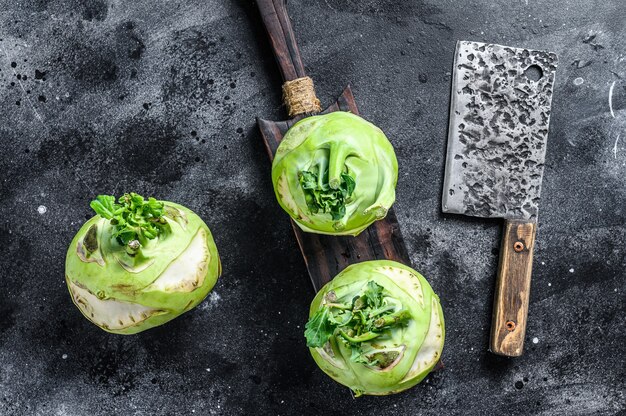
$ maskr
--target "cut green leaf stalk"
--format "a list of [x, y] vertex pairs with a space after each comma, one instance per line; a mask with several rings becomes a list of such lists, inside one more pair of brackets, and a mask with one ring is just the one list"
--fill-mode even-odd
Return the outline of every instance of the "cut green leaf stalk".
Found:
[[383, 260], [358, 263], [348, 267], [319, 291], [311, 306], [309, 320], [305, 327], [305, 339], [313, 357], [322, 370], [338, 382], [351, 388], [357, 394], [385, 395], [405, 390], [420, 382], [432, 369], [441, 357], [445, 335], [443, 315], [439, 300], [426, 280], [416, 271], [399, 263]]
[[[319, 348], [325, 345], [338, 327], [345, 327], [336, 332], [356, 348], [359, 348], [360, 343], [371, 340], [379, 336], [382, 330], [403, 324], [410, 316], [404, 311], [394, 312], [394, 306], [388, 306], [383, 310], [377, 309], [384, 303], [383, 294], [384, 288], [372, 280], [367, 285], [364, 294], [353, 299], [351, 308], [342, 304], [330, 303], [325, 304], [323, 308], [319, 309], [306, 325], [305, 337], [307, 338], [307, 346]], [[319, 322], [324, 319], [328, 322]], [[383, 317], [377, 317], [383, 313]], [[321, 330], [325, 332], [320, 334]]]
[[371, 123], [353, 114], [339, 111], [323, 115], [304, 118], [288, 130], [278, 148], [272, 166], [272, 179], [277, 199], [282, 208], [290, 215], [302, 230], [315, 233], [337, 235], [357, 235], [375, 221], [384, 217], [395, 200], [395, 189], [398, 173], [398, 166], [393, 147], [382, 131]]
[[73, 239], [66, 256], [66, 279], [73, 301], [87, 319], [106, 331], [122, 334], [133, 334], [162, 324], [193, 308], [203, 300], [215, 284], [221, 272], [220, 260], [211, 232], [203, 221], [192, 211], [175, 203], [143, 197], [134, 193], [124, 195], [117, 200], [113, 196], [99, 195], [90, 205], [98, 215], [86, 222]]
[[167, 225], [167, 221], [162, 217], [164, 212], [164, 204], [151, 197], [146, 202], [142, 196], [135, 193], [126, 194], [119, 198], [119, 203], [115, 203], [115, 197], [107, 195], [100, 195], [89, 204], [95, 212], [103, 218], [108, 219], [115, 229], [114, 236], [121, 245], [128, 245], [131, 251], [135, 252], [139, 249], [141, 244], [145, 244], [149, 240], [156, 238]]

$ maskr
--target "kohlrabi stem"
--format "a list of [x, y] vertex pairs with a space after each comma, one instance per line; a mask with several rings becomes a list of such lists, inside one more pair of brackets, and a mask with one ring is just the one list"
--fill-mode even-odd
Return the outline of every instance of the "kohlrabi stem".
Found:
[[367, 305], [366, 297], [362, 295], [362, 296], [359, 297], [354, 301], [353, 310], [356, 311], [364, 308], [368, 306]]
[[345, 339], [349, 342], [355, 344], [360, 343], [374, 339], [380, 336], [381, 335], [380, 333], [368, 332], [362, 334], [355, 337], [352, 337], [347, 334], [342, 330], [339, 330], [339, 334]]
[[131, 240], [126, 246], [126, 252], [131, 256], [135, 256], [139, 251], [141, 247], [141, 243], [137, 240]]
[[328, 303], [324, 306], [326, 306], [330, 308], [335, 308], [343, 310], [349, 310], [353, 308], [349, 305], [342, 304], [336, 303]]
[[350, 150], [349, 147], [340, 142], [335, 143], [331, 144], [329, 156], [329, 186], [333, 189], [338, 189], [341, 184], [341, 175], [344, 170], [346, 158]]
[[319, 189], [322, 189], [324, 186], [325, 173], [328, 167], [328, 159], [325, 157], [320, 158], [318, 165], [317, 182], [317, 184]]
[[339, 220], [341, 221], [335, 221], [337, 222], [333, 223], [333, 229], [335, 229], [337, 231], [343, 231], [341, 230], [345, 229], [345, 221]]
[[[139, 229], [136, 235], [137, 237], [135, 241], [136, 241], [139, 243], [140, 247], [143, 246], [147, 245], [148, 241], [148, 240], [143, 234], [141, 231], [141, 229]], [[132, 241], [128, 243], [130, 244]]]
[[369, 313], [369, 317], [372, 318], [377, 316], [385, 312], [395, 309], [395, 306], [393, 305], [389, 305], [373, 310]]
[[406, 310], [402, 310], [393, 314], [385, 316], [379, 318], [374, 321], [374, 326], [379, 329], [388, 326], [394, 325], [398, 323], [402, 322], [410, 318], [410, 314]]

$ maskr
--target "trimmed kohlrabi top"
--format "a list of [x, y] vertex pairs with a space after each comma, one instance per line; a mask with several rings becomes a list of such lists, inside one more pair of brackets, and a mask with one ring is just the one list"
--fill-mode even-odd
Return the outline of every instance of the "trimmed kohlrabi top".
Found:
[[221, 272], [220, 260], [214, 240], [208, 227], [194, 212], [180, 205], [131, 193], [124, 195], [117, 200], [112, 196], [100, 195], [90, 204], [97, 214], [83, 225], [71, 243], [66, 256], [66, 279], [73, 301], [86, 318], [106, 331], [123, 334], [136, 333], [162, 324], [193, 308], [201, 302], [213, 287]]
[[307, 117], [298, 122], [287, 131], [276, 152], [272, 168], [272, 180], [276, 196], [280, 205], [304, 231], [332, 235], [357, 235], [375, 221], [383, 218], [395, 200], [395, 190], [398, 174], [398, 165], [393, 147], [382, 131], [373, 124], [354, 114], [339, 111], [323, 115]]
[[306, 325], [305, 336], [313, 358], [321, 369], [336, 381], [352, 389], [356, 394], [383, 395], [400, 392], [417, 384], [428, 374], [440, 359], [444, 343], [445, 334], [443, 313], [438, 298], [426, 280], [413, 269], [393, 261], [379, 260], [359, 263], [349, 266], [321, 289], [311, 304], [309, 320]]

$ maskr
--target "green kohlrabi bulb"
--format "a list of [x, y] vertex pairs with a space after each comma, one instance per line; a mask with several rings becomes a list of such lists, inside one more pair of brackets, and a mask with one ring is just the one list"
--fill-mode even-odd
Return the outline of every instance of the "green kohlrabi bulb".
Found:
[[375, 221], [384, 218], [395, 199], [395, 190], [398, 174], [398, 165], [393, 147], [382, 131], [373, 124], [354, 114], [339, 111], [323, 115], [304, 118], [288, 130], [278, 148], [272, 165], [272, 180], [276, 196], [280, 205], [304, 231], [322, 234], [339, 235], [357, 235]]
[[91, 206], [98, 214], [83, 225], [71, 243], [66, 256], [66, 280], [73, 301], [86, 318], [104, 330], [120, 334], [133, 334], [162, 324], [197, 306], [214, 286], [221, 272], [220, 260], [214, 240], [208, 227], [194, 212], [180, 205], [166, 201], [158, 201], [153, 198], [146, 199], [132, 192], [123, 196], [116, 202], [114, 197], [102, 195], [92, 202]]
[[349, 266], [321, 289], [311, 304], [309, 320], [306, 325], [305, 336], [313, 358], [324, 372], [338, 382], [352, 389], [356, 395], [385, 395], [400, 392], [416, 385], [429, 373], [440, 359], [444, 344], [445, 331], [443, 314], [439, 300], [426, 280], [413, 269], [393, 261], [379, 260], [359, 263]]

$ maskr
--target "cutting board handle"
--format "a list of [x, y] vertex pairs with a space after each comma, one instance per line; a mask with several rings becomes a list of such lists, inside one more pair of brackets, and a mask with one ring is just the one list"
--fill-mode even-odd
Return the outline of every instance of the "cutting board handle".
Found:
[[505, 224], [500, 253], [500, 260], [494, 298], [490, 343], [490, 350], [495, 354], [512, 357], [516, 357], [522, 355], [527, 323], [533, 254], [536, 231], [536, 223], [530, 222], [507, 220]]
[[285, 0], [257, 0], [257, 4], [259, 9], [284, 81], [290, 81], [307, 76], [306, 75], [299, 50], [285, 4]]

